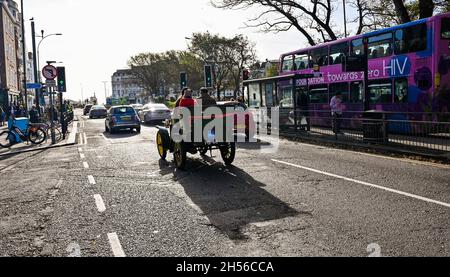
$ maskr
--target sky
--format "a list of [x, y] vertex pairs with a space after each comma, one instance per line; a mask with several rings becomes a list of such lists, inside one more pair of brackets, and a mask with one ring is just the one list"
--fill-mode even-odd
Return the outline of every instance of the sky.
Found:
[[187, 37], [196, 32], [210, 32], [229, 37], [239, 34], [244, 34], [255, 43], [259, 59], [278, 59], [283, 52], [288, 52], [305, 46], [305, 39], [296, 30], [275, 34], [264, 34], [253, 28], [244, 28], [244, 23], [255, 14], [255, 10], [223, 10], [212, 7], [209, 0], [128, 0], [124, 1], [114, 0], [24, 0], [24, 13], [25, 17], [27, 48], [31, 52], [31, 31], [29, 19], [34, 17], [37, 33], [44, 29], [45, 34], [62, 33], [62, 36], [52, 36], [45, 39], [40, 46], [40, 67], [48, 60], [60, 62], [66, 67], [67, 89], [66, 99], [78, 100], [85, 99], [96, 94], [100, 102], [105, 102], [105, 80], [107, 93], [111, 95], [111, 75], [118, 69], [127, 68], [127, 62], [131, 56], [143, 52], [163, 52], [169, 50], [187, 50]]

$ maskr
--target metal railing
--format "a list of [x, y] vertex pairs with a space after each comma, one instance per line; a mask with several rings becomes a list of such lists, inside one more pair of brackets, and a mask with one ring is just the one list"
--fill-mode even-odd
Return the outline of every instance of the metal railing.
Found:
[[353, 112], [345, 111], [341, 117], [333, 117], [330, 111], [282, 109], [278, 109], [280, 121], [280, 133], [294, 135], [305, 138], [320, 137], [341, 141], [356, 142], [385, 145], [405, 148], [409, 150], [419, 149], [423, 151], [447, 153], [450, 153], [450, 113], [428, 113], [396, 112], [381, 112], [377, 111], [363, 112]]

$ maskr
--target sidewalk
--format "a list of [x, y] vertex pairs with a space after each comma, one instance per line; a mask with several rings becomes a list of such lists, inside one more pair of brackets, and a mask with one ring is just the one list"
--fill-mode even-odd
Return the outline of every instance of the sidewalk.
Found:
[[[54, 145], [51, 144], [51, 138], [47, 137], [47, 140], [43, 144], [39, 145], [34, 145], [29, 142], [22, 143], [14, 145], [9, 148], [0, 148], [0, 157], [19, 154], [24, 153], [44, 150], [54, 148], [68, 146], [76, 144], [76, 135], [78, 131], [78, 122], [74, 121], [69, 125], [68, 130], [68, 134], [66, 135], [66, 139], [61, 141]], [[0, 133], [8, 129], [6, 126], [4, 127], [0, 127]]]

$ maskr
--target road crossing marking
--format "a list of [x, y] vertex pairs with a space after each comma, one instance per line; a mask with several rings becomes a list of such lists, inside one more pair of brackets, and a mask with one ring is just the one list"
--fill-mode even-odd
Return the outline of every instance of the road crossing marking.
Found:
[[302, 169], [320, 174], [335, 178], [340, 179], [370, 187], [375, 188], [386, 191], [412, 198], [430, 203], [436, 204], [450, 209], [450, 204], [438, 201], [420, 196], [405, 192], [385, 187], [354, 179], [334, 174], [314, 169], [278, 160], [272, 159], [273, 162], [290, 166]]
[[89, 169], [89, 164], [87, 162], [83, 162], [83, 165], [85, 169]]
[[94, 197], [98, 211], [101, 213], [104, 213], [106, 211], [106, 207], [102, 198], [101, 195], [97, 195], [99, 194], [95, 195], [94, 196]]
[[117, 234], [115, 233], [109, 233], [108, 236], [109, 242], [111, 246], [111, 248], [115, 257], [126, 257]]
[[92, 185], [96, 185], [96, 182], [93, 176], [91, 175], [89, 175], [88, 178], [90, 184]]

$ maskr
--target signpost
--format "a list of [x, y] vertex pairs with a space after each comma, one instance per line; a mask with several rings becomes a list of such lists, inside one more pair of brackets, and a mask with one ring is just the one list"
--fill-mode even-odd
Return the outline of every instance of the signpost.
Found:
[[54, 105], [54, 90], [56, 86], [56, 82], [55, 80], [57, 76], [57, 69], [49, 63], [49, 64], [45, 66], [42, 70], [42, 74], [46, 79], [45, 85], [46, 84], [49, 94], [51, 106], [50, 108], [51, 128], [51, 133], [52, 145], [56, 144], [55, 130], [55, 126], [54, 121], [55, 120], [54, 115], [55, 108]]

